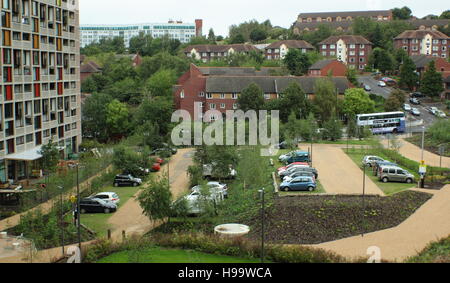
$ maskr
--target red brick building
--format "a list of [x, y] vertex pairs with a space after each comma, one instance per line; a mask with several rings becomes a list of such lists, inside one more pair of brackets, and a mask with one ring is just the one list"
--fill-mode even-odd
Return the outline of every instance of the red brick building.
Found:
[[406, 31], [401, 34], [394, 39], [394, 47], [397, 49], [403, 48], [410, 56], [417, 55], [424, 55], [445, 58], [449, 58], [450, 37], [439, 31], [433, 30], [409, 30], [411, 31]]
[[312, 51], [316, 48], [309, 43], [303, 40], [286, 40], [277, 42], [271, 44], [265, 48], [265, 55], [266, 59], [270, 60], [274, 60], [283, 59], [289, 51], [291, 49], [297, 49], [301, 50], [301, 52], [305, 53], [309, 51]]
[[186, 56], [191, 57], [204, 62], [208, 62], [215, 59], [220, 59], [228, 56], [234, 53], [242, 53], [247, 54], [253, 51], [258, 52], [260, 50], [252, 45], [248, 44], [232, 44], [230, 45], [193, 45], [185, 48], [184, 52]]
[[94, 74], [102, 72], [101, 67], [96, 64], [96, 63], [92, 61], [88, 61], [88, 62], [82, 64], [80, 68], [80, 72], [81, 82], [83, 82], [88, 78]]
[[330, 58], [336, 58], [340, 61], [347, 65], [347, 67], [351, 69], [355, 69], [364, 70], [369, 60], [370, 55], [372, 51], [373, 44], [362, 36], [352, 35], [342, 35], [340, 36], [332, 36], [319, 43], [320, 53], [324, 56]]
[[[292, 82], [297, 82], [309, 97], [313, 97], [315, 82], [319, 77], [270, 76], [270, 68], [262, 68], [260, 72], [252, 68], [204, 68], [198, 67], [192, 64], [189, 70], [179, 79], [178, 83], [174, 88], [174, 94], [175, 108], [178, 110], [185, 110], [189, 112], [192, 118], [196, 120], [202, 119], [205, 112], [211, 110], [217, 110], [223, 115], [228, 110], [234, 110], [238, 109], [238, 98], [243, 89], [247, 88], [252, 83], [256, 83], [263, 91], [265, 100], [278, 99], [280, 95], [288, 86]], [[350, 88], [350, 84], [345, 76], [332, 78], [340, 95], [344, 94], [346, 89]], [[212, 120], [216, 120], [221, 117], [212, 117]], [[196, 106], [199, 112], [195, 113]]]
[[323, 60], [319, 61], [312, 65], [309, 69], [308, 75], [311, 76], [328, 76], [331, 72], [332, 76], [335, 76], [346, 77], [347, 68], [345, 64], [337, 60], [333, 59], [329, 59], [327, 60]]

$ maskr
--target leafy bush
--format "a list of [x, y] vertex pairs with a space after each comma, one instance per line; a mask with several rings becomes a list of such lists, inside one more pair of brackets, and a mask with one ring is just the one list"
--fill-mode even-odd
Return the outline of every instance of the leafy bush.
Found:
[[428, 137], [434, 142], [432, 143], [439, 144], [450, 143], [450, 120], [444, 119], [446, 120], [441, 120], [437, 122], [431, 127], [429, 128], [428, 133]]

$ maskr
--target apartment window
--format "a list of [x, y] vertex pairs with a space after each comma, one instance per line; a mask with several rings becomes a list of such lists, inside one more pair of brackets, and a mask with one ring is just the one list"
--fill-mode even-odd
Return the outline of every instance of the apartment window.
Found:
[[216, 109], [216, 104], [212, 103], [210, 105], [210, 109]]
[[364, 49], [362, 48], [365, 48], [365, 46], [366, 45], [362, 44], [361, 43], [360, 48]]
[[234, 111], [235, 110], [238, 109], [238, 104], [234, 103], [233, 106]]
[[24, 136], [23, 136], [16, 138], [16, 145], [23, 145], [25, 142]]
[[238, 100], [238, 94], [237, 93], [233, 93], [232, 95], [232, 99], [236, 100], [237, 98]]
[[221, 103], [220, 107], [221, 109], [225, 109], [226, 106], [225, 103]]
[[212, 94], [210, 93], [207, 94], [207, 99], [212, 99]]
[[447, 40], [442, 40], [442, 44], [447, 44]]
[[360, 51], [359, 54], [361, 56], [365, 56], [365, 52], [364, 51]]
[[322, 49], [327, 49], [327, 45], [322, 45]]
[[223, 99], [225, 99], [225, 94], [221, 93], [223, 94], [220, 94], [220, 98]]
[[332, 44], [331, 46], [330, 44], [330, 49], [336, 49], [336, 45]]
[[356, 45], [354, 44], [350, 44], [350, 49], [355, 49], [356, 47]]
[[30, 134], [26, 135], [26, 143], [30, 143], [33, 142], [33, 134]]
[[355, 56], [355, 51], [351, 51], [349, 52], [350, 56]]
[[330, 56], [335, 56], [336, 54], [336, 52], [334, 51], [330, 51]]
[[270, 94], [264, 94], [264, 98], [267, 100], [271, 99], [270, 98]]
[[180, 98], [184, 99], [183, 98], [185, 97], [184, 92], [184, 90], [182, 90], [180, 94]]
[[205, 93], [204, 92], [200, 92], [199, 95], [199, 97], [204, 97], [205, 95]]

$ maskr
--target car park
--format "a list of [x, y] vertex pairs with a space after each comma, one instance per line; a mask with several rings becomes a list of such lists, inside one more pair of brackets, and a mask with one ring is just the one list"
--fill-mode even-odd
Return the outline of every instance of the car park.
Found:
[[111, 202], [117, 205], [120, 203], [120, 199], [118, 195], [116, 193], [112, 192], [103, 192], [92, 196], [91, 199], [100, 199], [102, 200]]
[[411, 113], [412, 115], [416, 116], [420, 116], [421, 114], [421, 112], [416, 108], [412, 108]]
[[379, 81], [378, 84], [379, 87], [386, 87], [387, 86], [385, 82], [383, 81]]
[[115, 187], [124, 186], [131, 186], [136, 187], [142, 184], [142, 179], [133, 177], [131, 174], [125, 175], [126, 174], [122, 175], [116, 175], [116, 176], [113, 183]]
[[410, 112], [412, 109], [411, 105], [407, 104], [403, 104], [405, 105], [403, 107], [404, 111]]
[[316, 189], [317, 185], [313, 178], [311, 177], [299, 177], [293, 179], [288, 182], [283, 182], [280, 186], [280, 190], [285, 192], [292, 191], [308, 191], [312, 192]]
[[372, 167], [374, 162], [381, 161], [386, 161], [380, 157], [376, 156], [366, 156], [364, 157], [362, 162], [363, 166], [367, 166]]
[[280, 172], [279, 175], [280, 179], [282, 180], [286, 177], [298, 172], [308, 172], [314, 174], [316, 180], [317, 178], [318, 180], [318, 172], [315, 168], [307, 167], [293, 167], [295, 168], [290, 168], [290, 169], [283, 172]]
[[401, 182], [410, 184], [414, 182], [415, 178], [412, 174], [405, 170], [399, 167], [387, 166], [385, 167], [381, 167], [381, 173], [379, 177], [380, 181], [385, 182], [383, 183], [394, 182]]
[[91, 198], [85, 198], [80, 201], [80, 213], [84, 214], [85, 213], [104, 213], [106, 214], [117, 211], [117, 205], [112, 202], [106, 201], [101, 199]]

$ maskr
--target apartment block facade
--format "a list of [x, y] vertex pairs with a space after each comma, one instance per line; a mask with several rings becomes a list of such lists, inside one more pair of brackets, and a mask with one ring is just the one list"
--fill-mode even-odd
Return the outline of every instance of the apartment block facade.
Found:
[[98, 42], [102, 39], [108, 39], [116, 37], [121, 37], [124, 39], [125, 45], [128, 49], [131, 38], [143, 34], [150, 35], [154, 38], [160, 38], [166, 36], [172, 39], [176, 39], [183, 43], [188, 43], [191, 39], [202, 35], [203, 21], [204, 20], [198, 19], [193, 23], [184, 23], [181, 21], [170, 21], [167, 23], [150, 23], [130, 25], [82, 25], [80, 29], [81, 31], [81, 48], [92, 43]]
[[394, 47], [398, 49], [402, 48], [411, 56], [422, 55], [440, 57], [445, 59], [449, 58], [450, 37], [443, 33], [439, 31], [427, 30], [409, 30], [411, 31], [406, 31], [401, 34], [394, 39]]
[[265, 48], [265, 56], [267, 60], [275, 60], [284, 59], [290, 49], [297, 49], [301, 51], [303, 53], [305, 53], [309, 51], [312, 51], [316, 48], [309, 43], [303, 40], [286, 40], [277, 42], [271, 44]]
[[[321, 78], [318, 77], [270, 76], [271, 68], [262, 68], [259, 72], [252, 68], [208, 68], [198, 67], [192, 64], [189, 70], [179, 79], [178, 83], [174, 88], [173, 94], [175, 103], [176, 110], [186, 110], [194, 120], [198, 121], [205, 118], [207, 122], [214, 121], [222, 118], [228, 110], [239, 110], [238, 99], [242, 91], [252, 83], [256, 83], [263, 91], [265, 100], [269, 100], [278, 99], [285, 89], [293, 82], [298, 83], [309, 97], [312, 99], [314, 95], [314, 88], [316, 80]], [[343, 96], [345, 90], [351, 87], [346, 77], [333, 77], [332, 79], [335, 84], [339, 94]], [[215, 110], [220, 114], [209, 117], [204, 117], [205, 113], [210, 110]]]
[[51, 139], [58, 144], [62, 158], [77, 152], [81, 139], [81, 115], [79, 33], [79, 4], [77, 0], [1, 0], [2, 23], [1, 28], [1, 69], [2, 74], [0, 102], [0, 182], [15, 181], [28, 178], [34, 170], [39, 170], [40, 148]]
[[335, 58], [340, 61], [346, 64], [348, 68], [353, 69], [364, 70], [369, 60], [370, 55], [372, 51], [373, 44], [362, 36], [348, 35], [343, 35], [341, 36], [332, 36], [319, 43], [320, 52], [324, 57]]
[[193, 45], [185, 48], [184, 52], [187, 57], [190, 57], [204, 62], [208, 62], [212, 60], [217, 60], [228, 56], [234, 53], [240, 53], [247, 54], [253, 51], [255, 52], [259, 52], [259, 49], [252, 45], [248, 44], [233, 44], [229, 45]]

